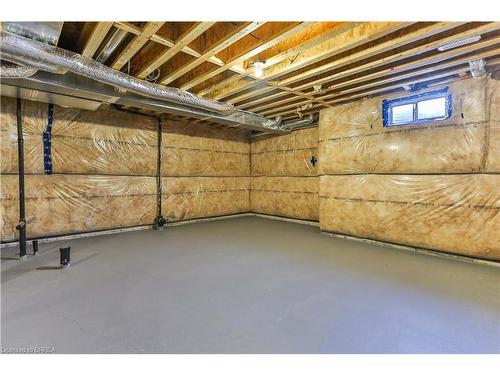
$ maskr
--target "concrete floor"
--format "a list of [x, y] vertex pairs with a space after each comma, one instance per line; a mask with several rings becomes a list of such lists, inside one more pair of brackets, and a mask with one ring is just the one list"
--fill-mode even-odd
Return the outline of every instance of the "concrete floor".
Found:
[[[15, 249], [2, 249], [2, 308], [1, 336], [3, 349], [17, 347], [54, 347], [57, 353], [439, 353], [500, 353], [500, 269], [450, 260], [352, 241], [321, 236], [317, 227], [259, 218], [248, 217], [173, 227], [163, 231], [140, 231], [54, 243], [41, 244], [40, 254], [22, 263], [14, 258]], [[66, 270], [53, 269], [58, 264], [59, 246], [72, 245], [72, 266]]]

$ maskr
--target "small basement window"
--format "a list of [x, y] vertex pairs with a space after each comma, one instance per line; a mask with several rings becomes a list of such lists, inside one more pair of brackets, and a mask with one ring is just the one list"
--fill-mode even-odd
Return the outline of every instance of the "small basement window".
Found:
[[448, 87], [441, 90], [423, 93], [418, 95], [390, 100], [383, 100], [383, 126], [388, 127], [400, 125], [408, 125], [417, 124], [429, 121], [434, 121], [447, 119], [451, 117], [451, 96], [448, 92]]

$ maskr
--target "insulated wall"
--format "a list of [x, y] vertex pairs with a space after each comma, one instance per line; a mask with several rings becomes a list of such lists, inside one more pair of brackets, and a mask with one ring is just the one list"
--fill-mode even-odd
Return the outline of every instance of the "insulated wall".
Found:
[[[126, 227], [152, 223], [155, 216], [157, 133], [157, 122], [141, 116], [122, 113], [112, 109], [89, 111], [53, 107], [53, 123], [51, 139], [52, 174], [44, 174], [44, 153], [43, 132], [48, 130], [48, 104], [22, 100], [22, 107], [25, 148], [25, 181], [27, 232], [28, 237], [46, 236]], [[2, 143], [1, 186], [0, 204], [2, 210], [1, 237], [4, 241], [16, 238], [18, 234], [15, 227], [19, 221], [16, 106], [16, 99], [2, 97], [1, 116]]]
[[[370, 99], [344, 105], [322, 111], [320, 118], [319, 138], [320, 156], [320, 225], [322, 230], [414, 246], [494, 259], [500, 259], [500, 148], [499, 81], [488, 79], [467, 79], [447, 85], [452, 96], [452, 115], [450, 119], [409, 126], [382, 127], [382, 99]], [[423, 91], [434, 91], [438, 87]]]
[[[22, 105], [25, 148], [25, 176], [27, 236], [34, 237], [102, 230], [152, 224], [157, 214], [157, 173], [159, 125], [157, 119], [109, 108], [90, 111], [53, 107], [53, 124], [51, 136], [52, 175], [44, 174], [44, 153], [43, 132], [48, 130], [48, 104], [23, 100]], [[250, 145], [240, 131], [215, 129], [206, 126], [162, 120], [162, 148], [163, 216], [169, 221], [216, 216], [249, 211], [249, 155]], [[1, 239], [6, 242], [19, 236], [15, 227], [19, 222], [16, 99], [2, 97], [1, 116]]]
[[251, 187], [251, 208], [253, 212], [314, 221], [319, 221], [319, 208], [318, 195], [319, 183], [317, 171], [318, 145], [318, 128], [312, 128], [297, 131], [284, 135], [269, 137], [265, 139], [258, 139], [251, 142], [251, 170], [252, 174]]
[[249, 191], [250, 187], [250, 171], [249, 166], [250, 146], [245, 135], [241, 131], [230, 128], [212, 128], [208, 125], [202, 125], [183, 122], [163, 121], [162, 126], [162, 201], [163, 215], [167, 221], [176, 221], [241, 213], [250, 211]]

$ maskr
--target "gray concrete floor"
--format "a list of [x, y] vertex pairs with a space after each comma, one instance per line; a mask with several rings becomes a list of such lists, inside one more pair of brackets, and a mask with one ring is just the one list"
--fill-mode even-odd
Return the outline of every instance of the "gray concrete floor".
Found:
[[[15, 259], [14, 250], [2, 249], [1, 344], [3, 348], [24, 347], [54, 347], [57, 353], [422, 353], [500, 353], [500, 269], [461, 262], [320, 235], [317, 227], [250, 217], [172, 227], [164, 231], [140, 231], [54, 243], [41, 244], [40, 254], [23, 263]], [[72, 266], [66, 270], [53, 269], [58, 265], [59, 245], [72, 245]]]

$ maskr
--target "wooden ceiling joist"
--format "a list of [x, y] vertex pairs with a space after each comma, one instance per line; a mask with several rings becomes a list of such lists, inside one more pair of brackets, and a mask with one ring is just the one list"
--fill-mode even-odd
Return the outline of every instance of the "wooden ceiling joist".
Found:
[[[293, 89], [289, 88], [288, 93], [295, 90], [302, 93], [304, 89], [311, 88], [315, 85], [323, 84], [334, 79], [338, 79], [344, 76], [353, 74], [389, 64], [393, 64], [408, 58], [418, 56], [422, 54], [436, 49], [441, 45], [455, 41], [474, 35], [500, 30], [500, 24], [490, 23], [441, 39], [412, 48], [396, 54], [389, 55], [385, 57], [351, 69], [328, 75], [327, 77], [309, 82]], [[320, 75], [330, 70], [337, 69], [367, 57], [370, 52], [368, 49], [331, 63], [320, 66], [310, 71], [306, 71], [297, 75], [294, 75], [289, 78], [277, 82], [269, 88], [265, 88], [255, 91], [253, 95], [259, 95], [272, 90], [277, 87], [288, 87], [293, 84], [308, 78]], [[253, 108], [247, 102], [242, 108]], [[488, 41], [484, 45], [491, 45], [493, 41]], [[385, 49], [387, 46], [385, 42], [381, 47]], [[238, 99], [233, 99], [228, 102], [234, 102]], [[241, 101], [243, 95], [239, 97]], [[276, 100], [277, 94], [274, 97]]]
[[[265, 69], [264, 74], [259, 81], [265, 81], [275, 79], [280, 76], [315, 63], [374, 40], [394, 32], [410, 25], [409, 23], [383, 22], [375, 23], [363, 23], [309, 49], [302, 52], [293, 60], [286, 60]], [[248, 88], [258, 82], [251, 82], [239, 81], [207, 93], [207, 97], [219, 100]]]
[[[115, 22], [114, 26], [123, 30], [131, 33], [135, 35], [139, 35], [141, 33], [141, 29], [133, 25], [128, 22]], [[174, 46], [175, 42], [157, 34], [151, 36], [150, 40], [170, 48]], [[197, 58], [201, 57], [201, 53], [198, 52], [188, 46], [186, 46], [181, 49], [181, 52], [194, 57]], [[224, 64], [221, 60], [214, 56], [206, 60], [211, 63], [219, 66], [223, 66]], [[241, 71], [235, 68], [234, 71], [239, 73]]]
[[178, 39], [172, 47], [166, 50], [145, 66], [140, 69], [137, 75], [138, 78], [144, 78], [156, 69], [166, 62], [209, 28], [216, 22], [199, 22], [194, 25]]
[[[297, 82], [311, 77], [315, 77], [328, 71], [336, 69], [352, 64], [357, 61], [365, 59], [371, 56], [385, 52], [391, 49], [397, 48], [427, 37], [437, 34], [454, 27], [461, 25], [461, 23], [453, 23], [441, 22], [443, 23], [434, 24], [411, 33], [401, 36], [395, 44], [392, 40], [374, 46], [333, 61], [312, 69], [309, 69], [304, 72], [295, 74], [288, 78], [280, 81], [275, 81], [274, 84], [278, 86], [283, 86], [287, 87]], [[242, 101], [251, 96], [247, 93], [230, 98], [228, 102], [234, 104]], [[264, 87], [255, 93], [262, 94], [273, 89], [270, 87]], [[243, 90], [243, 88], [236, 88], [232, 92], [230, 88], [231, 96]], [[284, 69], [283, 73], [288, 74], [294, 68]], [[319, 80], [315, 84], [322, 84]], [[269, 77], [272, 74], [268, 73]]]
[[[419, 59], [400, 65], [394, 65], [387, 69], [373, 73], [371, 73], [374, 69], [392, 64], [397, 60], [401, 60], [400, 56], [394, 56], [394, 60], [378, 60], [349, 69], [338, 72], [321, 79], [311, 81], [296, 87], [293, 89], [302, 92], [311, 88], [316, 85], [326, 85], [321, 91], [326, 92], [336, 90], [347, 85], [393, 74], [401, 72], [453, 58], [476, 51], [494, 46], [500, 43], [500, 37], [494, 37], [489, 39], [476, 43], [433, 55], [426, 58]], [[250, 101], [237, 107], [254, 111], [260, 110], [256, 107], [261, 103], [273, 100], [277, 107], [285, 102], [276, 100], [283, 96], [288, 95], [290, 91], [274, 94], [254, 101]], [[327, 82], [337, 81], [344, 78], [347, 82], [326, 86]], [[348, 79], [353, 76], [356, 74], [362, 77]], [[366, 73], [361, 75], [364, 71]]]
[[146, 42], [150, 40], [153, 35], [163, 26], [164, 22], [148, 22], [140, 32], [140, 33], [136, 35], [117, 57], [110, 66], [113, 68], [119, 70], [143, 47]]
[[[380, 94], [392, 90], [401, 88], [404, 86], [409, 86], [434, 80], [450, 76], [462, 74], [461, 73], [470, 71], [470, 67], [467, 65], [462, 65], [462, 67], [456, 68], [442, 72], [436, 71], [422, 78], [413, 76], [411, 79], [400, 81], [394, 84], [366, 91], [366, 89], [357, 90], [354, 94], [346, 96], [343, 94], [341, 98], [335, 97], [335, 98], [326, 100], [329, 104], [333, 104], [337, 105], [346, 101]], [[289, 108], [283, 108], [276, 111], [269, 111], [268, 114], [273, 112], [273, 116], [284, 116], [295, 113], [297, 109]], [[500, 63], [500, 58], [496, 58], [488, 61], [488, 64], [494, 65]], [[313, 110], [319, 106], [315, 105], [308, 109]]]
[[[218, 41], [211, 46], [202, 54], [194, 60], [182, 66], [166, 76], [160, 79], [160, 83], [166, 85], [180, 77], [206, 61], [208, 61], [221, 51], [250, 33], [265, 23], [263, 22], [249, 22], [238, 28], [233, 29], [233, 31], [223, 39]], [[220, 66], [225, 66], [223, 62], [218, 60], [222, 62]]]
[[[342, 33], [357, 26], [360, 23], [345, 23], [336, 27], [330, 27], [328, 31], [310, 39], [306, 39], [287, 49], [265, 60], [265, 66], [268, 67], [286, 59], [294, 59], [298, 54], [323, 42], [324, 41]], [[198, 95], [204, 96], [211, 92], [227, 85], [233, 82], [241, 80], [250, 77], [258, 82], [260, 80], [254, 74], [254, 69], [251, 65], [241, 73], [232, 77], [230, 77], [216, 84], [198, 92]], [[314, 25], [302, 31], [305, 34], [310, 28], [314, 27]], [[302, 34], [300, 32], [296, 34]]]
[[[319, 98], [323, 101], [323, 104], [331, 104], [327, 101], [332, 98], [337, 97], [364, 89], [366, 89], [405, 79], [410, 79], [413, 77], [431, 73], [435, 71], [451, 68], [456, 66], [466, 64], [472, 59], [469, 55], [468, 57], [436, 64], [420, 69], [414, 70], [408, 73], [387, 75], [385, 73], [385, 77], [374, 82], [369, 82], [375, 77], [371, 76], [367, 76], [360, 78], [357, 80], [350, 80], [336, 86], [332, 84], [331, 89], [333, 93], [327, 95], [323, 95]], [[282, 101], [277, 101], [274, 103], [260, 106], [251, 110], [261, 113], [266, 113], [262, 110], [272, 107], [282, 109], [289, 101], [284, 100]], [[475, 55], [473, 59], [489, 58], [500, 54], [500, 48], [494, 48], [494, 49]], [[340, 88], [354, 86], [356, 87], [343, 90]], [[358, 86], [356, 84], [361, 82], [362, 84]], [[396, 72], [401, 73], [401, 69]], [[395, 73], [393, 71], [388, 73]]]
[[[211, 70], [197, 76], [191, 77], [186, 82], [182, 84], [180, 88], [184, 90], [188, 90], [200, 84], [205, 81], [222, 73], [234, 66], [243, 64], [244, 61], [273, 46], [290, 37], [294, 34], [307, 27], [312, 23], [308, 22], [304, 22], [302, 23], [293, 23], [279, 31], [270, 38], [262, 43], [258, 43], [257, 47], [254, 48], [249, 51], [237, 56], [235, 58], [225, 62], [224, 66]], [[266, 24], [261, 27], [265, 27], [269, 24]]]
[[[97, 22], [93, 28], [90, 34], [87, 39], [84, 43], [78, 42], [76, 44], [83, 44], [83, 48], [81, 52], [82, 56], [89, 58], [92, 58], [95, 53], [105, 38], [107, 34], [113, 25], [113, 22]], [[86, 33], [82, 33], [82, 37], [86, 37], [83, 35]]]
[[[391, 94], [403, 90], [402, 86], [417, 83], [436, 84], [469, 77], [469, 61], [483, 58], [490, 64], [500, 64], [500, 22], [275, 22], [123, 22], [65, 23], [63, 31], [64, 47], [92, 59], [112, 36], [113, 26], [129, 33], [110, 59], [110, 67], [119, 70], [130, 63], [129, 75], [144, 79], [154, 71], [156, 83], [188, 90], [207, 98], [228, 102], [238, 108], [271, 118], [281, 116], [286, 120], [300, 117], [326, 108], [367, 97]], [[168, 116], [174, 121], [184, 121], [188, 124], [201, 123], [219, 128], [211, 117], [199, 120], [184, 116]], [[438, 47], [480, 35], [480, 40], [443, 51], [438, 51]], [[263, 74], [256, 75], [254, 64], [258, 61], [264, 63]]]
[[[276, 81], [273, 87], [280, 86], [286, 86], [304, 79], [321, 74], [328, 70], [337, 69], [343, 66], [351, 64], [358, 60], [365, 59], [376, 54], [380, 54], [429, 37], [462, 25], [463, 23], [440, 22], [435, 24], [430, 25], [416, 31], [408, 33], [396, 38], [344, 57], [340, 59], [320, 66], [295, 75], [282, 81]], [[264, 72], [262, 79], [270, 81], [275, 80], [281, 76], [289, 74], [299, 69], [315, 64], [321, 56], [319, 56], [292, 63], [284, 62], [278, 66], [274, 66]], [[249, 87], [249, 85], [244, 83], [240, 83], [231, 87], [227, 87], [220, 93], [212, 97], [220, 100], [229, 94], [233, 95]], [[349, 45], [349, 39], [344, 41], [342, 49], [344, 51], [360, 45], [359, 42], [354, 45]], [[321, 59], [323, 60], [342, 51], [339, 49], [333, 49], [334, 52]], [[322, 53], [322, 48], [319, 48], [319, 53]], [[232, 98], [232, 103], [237, 98]]]
[[[323, 73], [328, 70], [332, 70], [371, 56], [389, 51], [418, 40], [424, 40], [429, 37], [428, 33], [420, 37], [416, 34], [411, 33], [409, 39], [405, 38], [406, 42], [399, 38], [394, 41], [389, 41], [379, 46], [369, 50], [361, 52], [355, 55], [349, 56], [341, 61], [335, 61], [329, 64], [322, 65], [317, 68], [298, 74], [275, 83], [282, 85], [289, 85]], [[490, 23], [470, 29], [466, 31], [454, 34], [448, 37], [424, 44], [380, 59], [378, 62], [382, 62], [397, 61], [414, 56], [417, 56], [436, 49], [441, 45], [453, 42], [471, 36], [486, 33], [500, 29], [500, 24], [496, 23]], [[444, 25], [438, 28], [432, 35], [445, 31], [463, 24], [464, 23], [439, 23]]]

